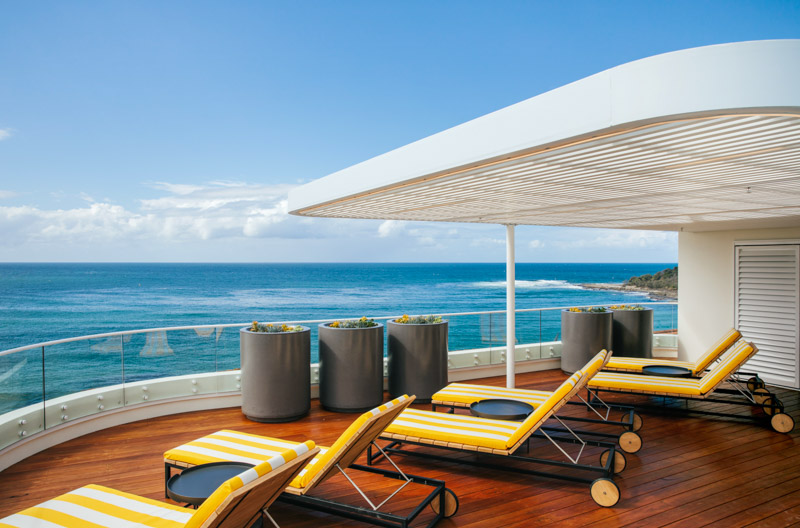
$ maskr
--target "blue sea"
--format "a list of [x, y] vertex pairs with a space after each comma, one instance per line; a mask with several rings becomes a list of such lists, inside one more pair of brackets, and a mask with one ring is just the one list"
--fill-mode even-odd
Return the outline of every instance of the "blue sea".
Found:
[[[126, 330], [190, 325], [342, 318], [503, 310], [505, 306], [505, 264], [35, 264], [0, 264], [0, 350], [71, 337]], [[0, 400], [17, 400], [21, 390], [25, 401], [41, 399], [41, 371], [45, 369], [47, 398], [77, 390], [151, 377], [238, 368], [238, 330], [230, 328], [211, 333], [185, 331], [86, 341], [0, 357]], [[588, 290], [579, 286], [584, 283], [621, 283], [630, 277], [673, 267], [674, 263], [636, 264], [560, 264], [520, 263], [516, 265], [517, 309], [580, 305], [648, 302], [645, 294]], [[450, 317], [450, 350], [477, 348], [505, 344], [505, 320], [503, 314]], [[517, 315], [518, 342], [538, 342], [559, 339], [560, 315], [559, 311]], [[674, 306], [656, 310], [656, 330], [676, 327]], [[312, 329], [312, 361], [316, 359], [316, 331]], [[33, 378], [10, 373], [13, 368], [33, 374]]]

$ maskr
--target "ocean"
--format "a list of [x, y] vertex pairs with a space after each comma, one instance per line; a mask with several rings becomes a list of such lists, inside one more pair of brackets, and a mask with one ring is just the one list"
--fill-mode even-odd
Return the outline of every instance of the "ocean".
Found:
[[[115, 331], [190, 325], [388, 316], [405, 314], [435, 314], [500, 310], [505, 308], [505, 264], [261, 264], [37, 264], [0, 264], [0, 351], [41, 342]], [[155, 333], [66, 344], [45, 348], [43, 367], [41, 349], [0, 358], [0, 407], [41, 400], [41, 371], [46, 370], [46, 398], [79, 390], [152, 377], [238, 368], [238, 330], [231, 328], [214, 334], [191, 331], [170, 332], [168, 336]], [[581, 283], [620, 283], [632, 276], [655, 272], [676, 265], [672, 263], [638, 264], [555, 264], [521, 263], [516, 265], [517, 309], [600, 304], [629, 304], [648, 301], [646, 294], [582, 289]], [[505, 320], [503, 314], [450, 317], [450, 350], [505, 345]], [[522, 343], [555, 340], [561, 335], [559, 311], [517, 315], [518, 340]], [[676, 313], [673, 305], [656, 310], [656, 330], [675, 328]], [[312, 327], [312, 361], [316, 361], [316, 329]]]

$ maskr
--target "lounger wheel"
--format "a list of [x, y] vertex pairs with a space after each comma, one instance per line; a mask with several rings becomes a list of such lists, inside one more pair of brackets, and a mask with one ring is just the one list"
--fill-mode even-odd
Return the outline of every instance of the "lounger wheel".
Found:
[[[455, 493], [450, 488], [444, 488], [444, 517], [447, 518], [451, 517], [457, 513], [459, 506], [459, 502]], [[435, 498], [430, 505], [432, 510], [438, 515], [440, 510], [440, 498]]]
[[758, 388], [753, 391], [753, 398], [757, 404], [762, 405], [766, 399], [772, 396], [772, 395], [767, 389], [763, 388]]
[[[643, 422], [643, 418], [638, 414], [634, 412], [631, 425], [625, 427], [630, 431], [636, 432], [642, 428]], [[625, 421], [626, 415], [623, 415], [621, 421]]]
[[608, 478], [600, 478], [593, 481], [590, 486], [590, 491], [592, 499], [599, 505], [603, 507], [613, 507], [618, 503], [620, 496], [620, 492], [618, 487], [614, 481]]
[[632, 431], [626, 431], [619, 436], [618, 441], [620, 448], [627, 453], [637, 453], [641, 448], [643, 443], [639, 434]]
[[765, 388], [765, 383], [758, 376], [754, 376], [749, 379], [747, 383], [748, 390], [752, 393], [757, 389]]
[[[614, 450], [615, 455], [613, 467], [611, 468], [614, 474], [618, 474], [622, 472], [625, 468], [627, 463], [626, 458], [623, 453], [617, 450]], [[607, 449], [601, 453], [600, 460], [601, 467], [605, 467], [607, 462], [610, 455], [611, 450]]]
[[766, 414], [771, 416], [782, 413], [784, 409], [782, 402], [778, 398], [772, 395], [763, 400], [762, 405], [763, 410]]
[[783, 413], [776, 413], [771, 417], [770, 422], [771, 427], [776, 431], [782, 433], [787, 433], [793, 430], [794, 426], [794, 421], [792, 417], [787, 414]]

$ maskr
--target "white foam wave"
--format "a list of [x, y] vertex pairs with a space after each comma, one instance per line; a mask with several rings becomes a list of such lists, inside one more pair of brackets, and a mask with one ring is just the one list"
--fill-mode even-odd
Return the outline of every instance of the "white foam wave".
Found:
[[[580, 285], [574, 284], [564, 280], [546, 280], [515, 280], [515, 288], [519, 290], [579, 290], [583, 289]], [[481, 288], [501, 288], [505, 289], [507, 285], [507, 281], [481, 281], [470, 284], [474, 287]]]

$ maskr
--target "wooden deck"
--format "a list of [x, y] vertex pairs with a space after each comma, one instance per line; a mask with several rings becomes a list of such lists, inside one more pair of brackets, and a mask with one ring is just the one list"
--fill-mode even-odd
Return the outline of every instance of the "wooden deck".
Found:
[[[645, 443], [640, 453], [627, 455], [627, 469], [615, 479], [623, 495], [618, 505], [612, 509], [599, 508], [590, 498], [587, 485], [490, 470], [478, 470], [464, 465], [399, 456], [394, 458], [406, 472], [445, 480], [460, 498], [459, 514], [438, 524], [442, 527], [519, 526], [557, 525], [562, 526], [786, 526], [800, 524], [800, 426], [790, 434], [779, 434], [764, 426], [727, 419], [682, 418], [645, 414], [641, 435]], [[314, 399], [310, 417], [288, 424], [259, 424], [245, 419], [238, 408], [181, 414], [119, 426], [79, 438], [47, 450], [0, 473], [0, 518], [90, 482], [153, 498], [163, 499], [163, 451], [223, 427], [294, 440], [310, 439], [329, 446], [356, 416], [323, 411]], [[282, 527], [359, 526], [363, 524], [276, 503], [270, 511]], [[565, 378], [560, 370], [518, 375], [518, 387], [552, 389]], [[357, 504], [363, 500], [338, 476], [324, 483], [315, 494]], [[386, 497], [395, 481], [356, 474], [356, 481], [372, 492]], [[777, 393], [794, 419], [800, 418], [800, 393], [777, 389]], [[556, 449], [536, 439], [530, 448], [558, 459]], [[408, 509], [410, 500], [392, 499], [391, 511]], [[504, 378], [490, 378], [479, 382], [502, 385]], [[585, 415], [583, 408], [570, 406], [569, 413]], [[591, 450], [585, 456], [596, 457]]]

